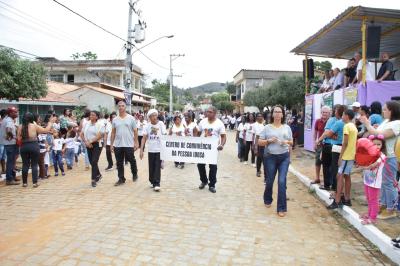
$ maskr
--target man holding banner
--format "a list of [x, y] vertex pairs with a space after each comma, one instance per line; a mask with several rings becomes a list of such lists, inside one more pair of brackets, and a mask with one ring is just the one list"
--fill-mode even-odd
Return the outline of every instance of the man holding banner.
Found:
[[[225, 127], [221, 120], [216, 117], [217, 113], [217, 109], [212, 106], [207, 109], [207, 118], [203, 119], [200, 123], [198, 127], [199, 131], [197, 136], [201, 136], [205, 138], [217, 138], [219, 142], [217, 149], [218, 151], [222, 150], [226, 142], [226, 132]], [[208, 183], [210, 193], [216, 193], [215, 185], [217, 181], [216, 174], [217, 176], [217, 164], [209, 164], [209, 175], [207, 179], [206, 164], [198, 163], [198, 167], [201, 183], [198, 189], [204, 189]]]

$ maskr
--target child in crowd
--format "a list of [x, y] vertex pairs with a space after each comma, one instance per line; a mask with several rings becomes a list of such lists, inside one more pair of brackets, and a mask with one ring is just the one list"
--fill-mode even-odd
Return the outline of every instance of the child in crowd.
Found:
[[[354, 163], [356, 151], [357, 136], [358, 132], [357, 128], [353, 122], [352, 122], [355, 116], [354, 110], [347, 110], [342, 114], [342, 119], [345, 124], [343, 130], [343, 140], [340, 154], [339, 159], [339, 164], [340, 166], [337, 177], [337, 189], [336, 193], [335, 198], [332, 204], [328, 206], [328, 209], [335, 209], [343, 205], [352, 206], [350, 197], [351, 189], [351, 180], [350, 176]], [[342, 191], [344, 188], [344, 199], [342, 196]]]
[[39, 147], [40, 151], [39, 158], [39, 178], [42, 179], [48, 178], [47, 176], [47, 172], [45, 166], [45, 158], [47, 150], [47, 143], [46, 138], [47, 140], [47, 134], [39, 134], [38, 137]]
[[375, 162], [368, 166], [363, 168], [364, 189], [368, 205], [368, 213], [361, 215], [360, 217], [362, 220], [362, 225], [374, 223], [375, 225], [379, 209], [379, 200], [380, 190], [382, 182], [382, 172], [384, 164], [386, 157], [383, 151], [385, 147], [384, 135], [370, 135], [368, 138], [374, 143], [381, 152], [379, 159]]
[[65, 147], [64, 151], [67, 167], [68, 170], [72, 170], [73, 165], [74, 161], [75, 153], [75, 146], [76, 134], [74, 130], [69, 130], [67, 133], [65, 141]]
[[75, 159], [75, 163], [78, 164], [79, 160], [79, 156], [81, 152], [81, 143], [79, 139], [77, 137], [74, 142], [75, 146], [74, 147]]
[[60, 168], [63, 177], [65, 174], [62, 158], [63, 152], [63, 148], [65, 145], [65, 141], [64, 139], [60, 137], [60, 135], [59, 131], [54, 131], [53, 136], [52, 152], [54, 169], [55, 171], [55, 176], [58, 176], [58, 168]]

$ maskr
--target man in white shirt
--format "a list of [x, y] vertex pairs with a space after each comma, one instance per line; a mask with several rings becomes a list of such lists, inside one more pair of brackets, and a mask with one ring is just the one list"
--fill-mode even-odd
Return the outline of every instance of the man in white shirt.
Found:
[[[367, 61], [365, 66], [366, 68], [366, 75], [365, 79], [366, 81], [370, 81], [375, 80], [372, 67], [370, 63]], [[363, 64], [363, 60], [361, 59], [358, 64], [357, 67], [357, 78], [358, 82], [362, 82], [362, 74], [363, 76], [362, 70]]]
[[[205, 137], [213, 137], [219, 139], [219, 144], [218, 149], [220, 152], [223, 148], [226, 142], [226, 132], [225, 127], [221, 120], [216, 117], [217, 113], [217, 109], [212, 106], [207, 109], [207, 117], [200, 122], [198, 135]], [[198, 189], [204, 189], [208, 183], [210, 193], [216, 193], [215, 185], [217, 181], [217, 165], [209, 165], [209, 175], [208, 179], [207, 176], [205, 164], [197, 164], [200, 176], [201, 183]]]

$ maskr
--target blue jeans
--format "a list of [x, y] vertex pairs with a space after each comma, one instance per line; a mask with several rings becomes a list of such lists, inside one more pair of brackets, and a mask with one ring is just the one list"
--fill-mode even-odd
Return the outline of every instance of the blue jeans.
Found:
[[288, 152], [283, 154], [270, 154], [264, 155], [264, 172], [266, 183], [264, 194], [264, 204], [271, 204], [273, 200], [272, 196], [273, 190], [273, 186], [276, 174], [278, 171], [278, 193], [277, 212], [287, 212], [286, 187], [287, 175], [290, 162], [290, 157]]
[[65, 155], [66, 163], [68, 167], [72, 167], [74, 162], [75, 153], [75, 149], [73, 148], [66, 148]]
[[60, 168], [62, 173], [64, 173], [64, 170], [62, 158], [62, 151], [54, 151], [54, 150], [52, 151], [53, 157], [53, 164], [55, 172], [56, 173], [58, 173], [58, 168]]
[[14, 145], [6, 145], [4, 146], [5, 148], [7, 158], [6, 167], [6, 181], [9, 182], [15, 180], [16, 174], [14, 170], [16, 162], [16, 157], [18, 154], [18, 147], [15, 143]]
[[397, 169], [397, 161], [395, 157], [391, 157], [393, 158], [386, 158], [386, 160], [382, 173], [382, 184], [380, 194], [381, 192], [381, 205], [385, 205], [388, 210], [392, 210], [396, 207], [395, 205], [398, 194], [396, 187], [395, 188], [393, 184], [396, 179]]

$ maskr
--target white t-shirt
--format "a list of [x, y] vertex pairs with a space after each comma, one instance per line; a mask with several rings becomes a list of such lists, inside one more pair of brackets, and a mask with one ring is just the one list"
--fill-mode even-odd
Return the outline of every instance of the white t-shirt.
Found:
[[228, 116], [224, 116], [222, 120], [224, 121], [222, 122], [226, 125], [229, 124], [230, 118]]
[[63, 147], [63, 145], [65, 142], [66, 141], [62, 138], [57, 138], [59, 139], [55, 139], [54, 138], [53, 143], [52, 149], [55, 151], [61, 151]]
[[244, 127], [243, 123], [239, 123], [238, 128], [237, 126], [237, 131], [239, 131], [239, 138], [242, 139], [243, 139]]
[[232, 116], [230, 119], [230, 124], [235, 124], [236, 123], [236, 119], [235, 116]]
[[382, 173], [384, 166], [384, 162], [386, 158], [384, 154], [381, 154], [381, 156], [378, 160], [379, 164], [378, 166], [372, 169], [363, 171], [363, 176], [364, 184], [370, 187], [377, 188], [381, 189], [382, 181]]
[[[375, 80], [372, 68], [370, 63], [367, 60], [366, 67], [366, 81], [370, 81]], [[358, 64], [357, 67], [357, 76], [359, 71], [362, 71], [363, 61], [362, 59], [361, 59]]]
[[199, 128], [199, 131], [202, 132], [202, 136], [205, 137], [214, 137], [219, 138], [221, 134], [226, 134], [225, 126], [224, 125], [221, 120], [217, 119], [214, 122], [210, 123], [209, 124], [208, 118], [206, 118], [201, 121], [198, 128]]
[[66, 138], [65, 140], [65, 144], [67, 149], [75, 149], [75, 138]]
[[147, 136], [147, 142], [148, 152], [151, 153], [159, 153], [161, 150], [161, 145], [160, 136], [162, 135], [166, 135], [167, 133], [164, 123], [161, 121], [157, 121], [159, 122], [155, 125], [154, 125], [150, 122], [146, 125], [143, 131], [143, 134]]
[[107, 141], [106, 145], [111, 145], [111, 137], [112, 129], [112, 125], [110, 121], [107, 121], [106, 128], [106, 133], [108, 134], [107, 137]]
[[396, 136], [391, 138], [385, 139], [386, 147], [386, 153], [388, 158], [390, 158], [395, 157], [395, 153], [394, 151], [397, 137], [400, 133], [400, 120], [390, 121], [386, 119], [382, 123], [377, 129], [378, 131], [382, 131], [390, 129], [394, 132], [395, 135]]
[[147, 125], [147, 121], [145, 120], [144, 119], [142, 123], [139, 119], [137, 122], [138, 132], [138, 136], [143, 136], [143, 130], [146, 125]]
[[185, 134], [186, 136], [190, 136], [193, 137], [193, 134], [194, 128], [197, 128], [197, 124], [195, 122], [191, 122], [190, 124], [186, 126]]
[[171, 130], [172, 131], [172, 135], [179, 136], [185, 136], [185, 127], [182, 123], [179, 127], [174, 124]]
[[253, 137], [255, 132], [254, 131], [254, 123], [246, 123], [245, 122], [244, 129], [246, 132], [245, 137], [246, 141], [253, 141]]
[[81, 142], [77, 141], [75, 141], [74, 144], [74, 152], [76, 155], [79, 151], [80, 145], [81, 147]]
[[257, 137], [258, 134], [258, 137], [263, 130], [264, 128], [265, 127], [263, 123], [254, 122], [256, 123], [253, 124], [254, 128], [254, 132]]

